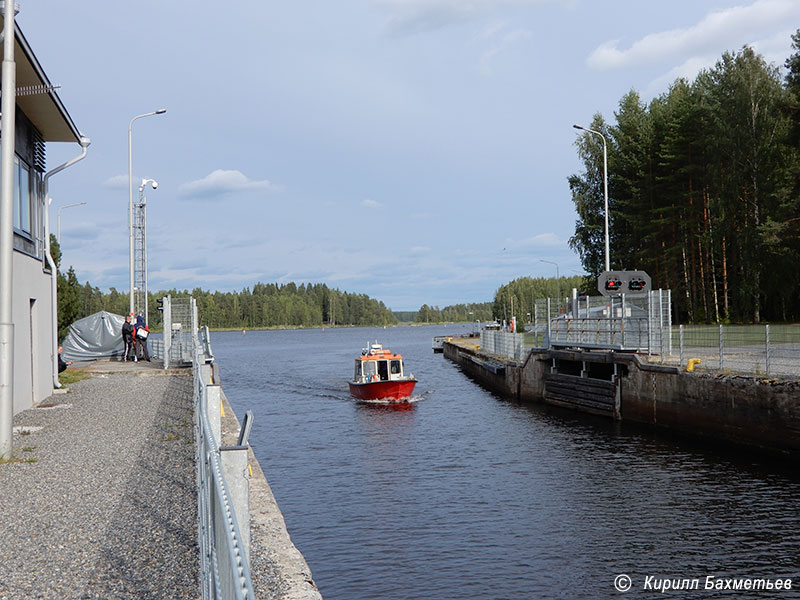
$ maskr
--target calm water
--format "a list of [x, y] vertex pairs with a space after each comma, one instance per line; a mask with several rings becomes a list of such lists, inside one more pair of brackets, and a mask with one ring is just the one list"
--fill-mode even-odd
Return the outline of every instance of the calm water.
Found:
[[[306, 558], [325, 600], [488, 599], [654, 597], [660, 592], [642, 590], [646, 578], [701, 578], [700, 589], [671, 597], [730, 597], [730, 593], [702, 591], [704, 577], [793, 577], [793, 590], [759, 597], [800, 598], [800, 478], [794, 466], [576, 413], [506, 401], [483, 390], [460, 372], [457, 366], [431, 351], [432, 336], [465, 331], [463, 327], [417, 327], [218, 333], [212, 335], [214, 353], [221, 366], [223, 387], [238, 415], [251, 408], [256, 418], [250, 441], [272, 487], [294, 542]], [[349, 397], [347, 383], [356, 353], [374, 339], [404, 355], [406, 366], [420, 381], [408, 411], [359, 403]], [[614, 591], [614, 576], [625, 573], [633, 579], [633, 589], [625, 595]]]

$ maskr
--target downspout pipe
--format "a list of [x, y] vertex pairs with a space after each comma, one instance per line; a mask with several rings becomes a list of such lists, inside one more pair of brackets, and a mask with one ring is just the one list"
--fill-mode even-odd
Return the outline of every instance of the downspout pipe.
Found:
[[56, 389], [61, 388], [58, 376], [58, 337], [57, 296], [57, 269], [51, 254], [49, 214], [50, 205], [53, 199], [49, 197], [49, 178], [85, 158], [91, 141], [89, 137], [81, 136], [80, 143], [82, 150], [81, 154], [46, 173], [43, 179], [43, 183], [45, 202], [45, 233], [45, 256], [51, 272], [52, 338], [52, 348], [53, 384]]
[[3, 57], [0, 75], [0, 88], [7, 91], [0, 96], [0, 171], [0, 459], [10, 458], [13, 450], [13, 441], [14, 365], [13, 361], [14, 345], [14, 329], [12, 305], [13, 265], [13, 194], [14, 190], [13, 167], [15, 136], [15, 112], [16, 66], [14, 54], [15, 32], [15, 2], [7, 0], [3, 3]]

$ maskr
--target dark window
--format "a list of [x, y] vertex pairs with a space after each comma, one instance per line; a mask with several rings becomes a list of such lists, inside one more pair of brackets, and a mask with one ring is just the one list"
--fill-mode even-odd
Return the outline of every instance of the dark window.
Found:
[[381, 380], [388, 380], [389, 377], [387, 361], [383, 360], [378, 362], [378, 373]]

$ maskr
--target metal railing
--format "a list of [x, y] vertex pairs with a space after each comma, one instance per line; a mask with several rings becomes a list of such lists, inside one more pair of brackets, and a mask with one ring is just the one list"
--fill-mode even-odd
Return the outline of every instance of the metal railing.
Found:
[[679, 326], [675, 334], [674, 346], [678, 348], [678, 365], [683, 366], [692, 358], [700, 358], [700, 369], [751, 373], [756, 375], [800, 377], [800, 324], [788, 324], [786, 325], [735, 325]]
[[671, 327], [671, 290], [657, 290], [640, 297], [623, 295], [611, 297], [593, 296], [578, 296], [574, 290], [572, 298], [558, 299], [539, 299], [535, 301], [530, 338], [533, 347], [569, 346], [628, 350], [668, 356], [672, 352]]
[[482, 330], [480, 336], [480, 347], [486, 352], [500, 356], [504, 356], [520, 360], [524, 358], [530, 350], [530, 347], [524, 347], [524, 334], [519, 334], [495, 330]]
[[252, 414], [248, 411], [236, 446], [221, 446], [221, 414], [222, 392], [214, 362], [208, 326], [199, 327], [196, 301], [192, 298], [171, 299], [168, 295], [164, 300], [164, 340], [152, 340], [152, 356], [163, 360], [165, 369], [172, 365], [191, 364], [193, 369], [193, 395], [195, 426], [198, 509], [198, 542], [200, 550], [201, 599], [250, 600], [255, 598], [249, 566], [250, 515], [249, 506], [249, 477], [247, 435], [252, 421]]
[[[578, 317], [573, 317], [564, 309], [569, 307], [569, 302], [537, 301], [543, 308], [535, 324], [527, 324], [525, 334], [485, 330], [481, 332], [481, 348], [486, 352], [523, 361], [531, 350], [545, 350], [551, 347], [603, 348], [634, 351], [650, 354], [651, 360], [685, 367], [691, 358], [700, 359], [695, 368], [699, 370], [723, 371], [761, 376], [800, 377], [800, 324], [744, 325], [697, 325], [672, 327], [665, 321], [672, 315], [665, 303], [669, 297], [666, 291], [648, 302], [650, 315], [635, 317], [619, 304], [603, 299], [579, 298]], [[548, 321], [542, 321], [547, 314], [553, 317]]]
[[[151, 356], [163, 361], [164, 370], [174, 366], [188, 365], [193, 363], [193, 349], [199, 326], [197, 307], [195, 299], [190, 297], [184, 298], [173, 298], [169, 294], [163, 298], [163, 339], [152, 339], [150, 346]], [[210, 344], [206, 330], [205, 343], [209, 349], [208, 356], [213, 356], [210, 351]]]
[[194, 338], [193, 359], [196, 453], [198, 500], [198, 540], [200, 548], [200, 580], [203, 599], [231, 599], [242, 600], [255, 598], [249, 566], [249, 484], [246, 441], [240, 436], [238, 445], [229, 447], [221, 446], [221, 389], [213, 374], [214, 368], [207, 328], [203, 328], [202, 339]]
[[552, 320], [549, 336], [550, 346], [572, 346], [586, 348], [603, 348], [621, 350], [645, 350], [651, 348], [650, 331], [647, 317], [612, 317], [608, 318], [569, 318]]

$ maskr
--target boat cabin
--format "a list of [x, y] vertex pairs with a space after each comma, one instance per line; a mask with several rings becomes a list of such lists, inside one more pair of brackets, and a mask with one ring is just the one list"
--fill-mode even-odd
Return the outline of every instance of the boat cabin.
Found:
[[373, 344], [367, 349], [362, 350], [362, 355], [355, 359], [355, 364], [354, 381], [359, 382], [384, 381], [403, 379], [403, 363], [402, 356], [397, 354], [393, 354], [388, 350], [384, 350], [380, 344]]

